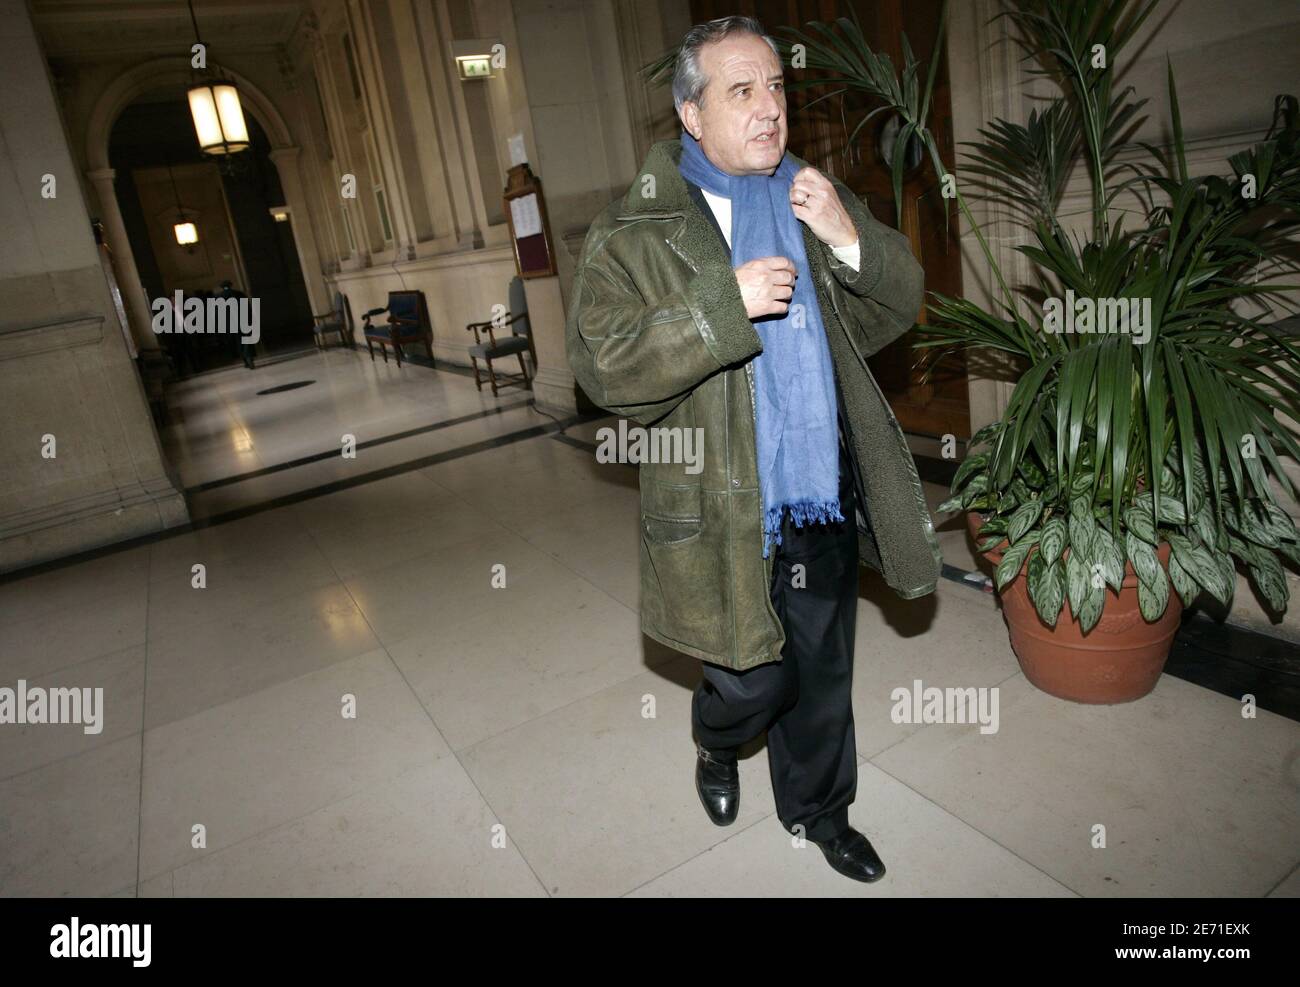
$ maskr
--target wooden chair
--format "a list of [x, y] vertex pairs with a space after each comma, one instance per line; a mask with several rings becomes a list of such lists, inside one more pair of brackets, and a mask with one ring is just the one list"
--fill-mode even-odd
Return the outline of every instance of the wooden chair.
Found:
[[[363, 334], [366, 340], [370, 357], [373, 363], [373, 343], [378, 341], [386, 364], [387, 362], [386, 345], [393, 345], [399, 369], [403, 357], [402, 344], [423, 343], [431, 364], [434, 360], [431, 346], [432, 328], [424, 295], [421, 291], [389, 291], [387, 307], [370, 310], [364, 314]], [[372, 318], [386, 312], [388, 316], [385, 323], [377, 325], [371, 323]]]
[[350, 302], [342, 293], [335, 293], [332, 311], [319, 315], [312, 315], [314, 324], [312, 330], [316, 346], [321, 349], [325, 348], [325, 336], [331, 333], [338, 333], [341, 344], [354, 349], [353, 324]]
[[[478, 358], [486, 361], [492, 393], [495, 397], [499, 392], [498, 375], [505, 384], [501, 386], [521, 385], [532, 391], [533, 387], [528, 369], [523, 357], [525, 351], [529, 353], [535, 369], [537, 362], [528, 316], [526, 300], [522, 279], [517, 276], [510, 281], [509, 296], [511, 315], [494, 323], [490, 320], [469, 324], [466, 329], [475, 333], [475, 344], [469, 348], [477, 388], [481, 391], [482, 382], [479, 371]], [[497, 373], [493, 366], [493, 360], [515, 354], [522, 371], [518, 374]], [[503, 329], [510, 326], [511, 335], [498, 341], [493, 330]], [[481, 340], [480, 331], [486, 331], [489, 338], [486, 344]]]

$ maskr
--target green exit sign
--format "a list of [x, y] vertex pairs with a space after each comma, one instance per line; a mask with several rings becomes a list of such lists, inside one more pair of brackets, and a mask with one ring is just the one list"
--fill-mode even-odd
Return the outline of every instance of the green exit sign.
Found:
[[460, 56], [456, 58], [459, 74], [462, 79], [475, 79], [488, 78], [492, 76], [490, 55], [477, 55], [473, 56]]

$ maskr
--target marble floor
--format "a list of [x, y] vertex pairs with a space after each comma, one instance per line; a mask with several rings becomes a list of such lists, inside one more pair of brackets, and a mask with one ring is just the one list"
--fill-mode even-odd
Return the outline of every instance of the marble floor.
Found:
[[[1300, 896], [1300, 723], [1265, 711], [1245, 720], [1235, 700], [1166, 674], [1148, 698], [1118, 707], [1080, 707], [1037, 692], [1021, 675], [992, 595], [947, 577], [932, 596], [906, 603], [865, 573], [859, 603], [854, 697], [860, 784], [850, 820], [872, 839], [890, 872], [868, 886], [835, 875], [814, 846], [796, 847], [775, 817], [764, 748], [743, 759], [740, 818], [727, 829], [709, 823], [694, 791], [688, 702], [700, 665], [642, 637], [637, 625], [637, 486], [633, 467], [596, 464], [590, 446], [601, 420], [560, 426], [527, 405], [528, 392], [479, 393], [462, 373], [370, 363], [364, 355], [337, 350], [195, 378], [175, 390], [165, 442], [201, 522], [191, 530], [0, 585], [0, 686], [103, 688], [102, 731], [88, 735], [81, 725], [0, 725], [0, 895], [15, 896], [637, 895], [642, 896]], [[890, 691], [913, 684], [998, 689], [1000, 725], [893, 723]], [[937, 515], [946, 560], [959, 570], [976, 568], [959, 521]], [[355, 460], [339, 455], [344, 434], [357, 438]], [[256, 392], [302, 380], [313, 385], [266, 395]], [[947, 492], [927, 484], [933, 507]], [[207, 587], [192, 588], [201, 563]]]

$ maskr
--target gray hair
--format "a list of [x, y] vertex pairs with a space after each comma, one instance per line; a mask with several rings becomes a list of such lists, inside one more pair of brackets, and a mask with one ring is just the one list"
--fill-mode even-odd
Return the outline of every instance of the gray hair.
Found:
[[765, 32], [758, 20], [747, 16], [733, 15], [696, 25], [689, 30], [682, 43], [677, 56], [672, 86], [675, 108], [679, 111], [684, 103], [689, 101], [701, 106], [704, 91], [709, 81], [701, 69], [699, 63], [699, 53], [704, 46], [721, 40], [735, 33], [750, 33], [765, 40], [780, 61], [780, 53], [775, 42]]

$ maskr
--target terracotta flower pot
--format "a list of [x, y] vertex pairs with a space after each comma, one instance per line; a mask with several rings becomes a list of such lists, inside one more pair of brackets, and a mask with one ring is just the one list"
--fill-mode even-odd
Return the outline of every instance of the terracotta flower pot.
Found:
[[[1162, 617], [1150, 624], [1140, 613], [1136, 572], [1128, 560], [1120, 592], [1106, 586], [1106, 598], [1100, 620], [1085, 634], [1066, 600], [1054, 628], [1041, 620], [1026, 589], [1028, 560], [1039, 548], [1032, 546], [1018, 575], [999, 592], [1012, 648], [1028, 681], [1051, 695], [1081, 703], [1110, 704], [1132, 701], [1147, 695], [1155, 686], [1163, 670], [1182, 617], [1182, 601], [1171, 585], [1168, 605]], [[977, 532], [984, 520], [977, 512], [967, 512], [968, 529], [978, 545]], [[1170, 544], [1160, 543], [1156, 555], [1167, 574]], [[1002, 559], [1005, 541], [983, 554], [996, 565]]]

